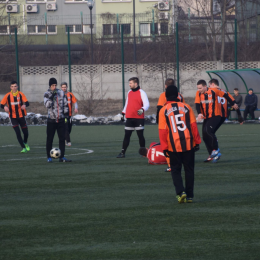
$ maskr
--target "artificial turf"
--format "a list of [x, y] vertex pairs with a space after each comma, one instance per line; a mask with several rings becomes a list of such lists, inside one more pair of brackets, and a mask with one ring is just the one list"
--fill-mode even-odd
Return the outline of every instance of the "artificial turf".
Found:
[[[239, 259], [243, 260], [260, 259], [260, 162], [259, 158], [260, 150], [259, 125], [223, 125], [217, 134], [222, 154], [221, 160], [217, 164], [201, 162], [207, 157], [205, 145], [201, 144], [201, 150], [196, 153], [195, 178], [195, 196], [193, 204], [178, 204], [175, 195], [170, 173], [164, 172], [166, 165], [154, 166], [148, 165], [147, 160], [138, 155], [138, 139], [134, 132], [125, 159], [115, 159], [120, 150], [124, 133], [123, 126], [83, 126], [73, 127], [72, 136], [72, 147], [66, 149], [66, 158], [73, 159], [73, 163], [59, 163], [58, 160], [48, 164], [45, 153], [46, 127], [42, 126], [29, 127], [29, 144], [32, 150], [26, 154], [20, 154], [20, 148], [11, 127], [1, 126], [0, 131], [1, 137], [0, 154], [0, 260], [38, 260], [123, 259], [175, 259], [206, 259]], [[145, 126], [146, 147], [153, 141], [158, 141], [157, 126]], [[57, 136], [53, 145], [57, 147]]]

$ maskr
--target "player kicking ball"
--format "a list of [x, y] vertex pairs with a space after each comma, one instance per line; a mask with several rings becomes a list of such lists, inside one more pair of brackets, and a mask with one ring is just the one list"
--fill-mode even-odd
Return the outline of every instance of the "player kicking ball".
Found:
[[[17, 139], [22, 148], [21, 154], [22, 153], [26, 153], [31, 150], [27, 142], [28, 138], [28, 129], [25, 118], [26, 114], [26, 109], [29, 105], [29, 103], [26, 97], [23, 93], [18, 90], [18, 85], [16, 81], [12, 81], [10, 85], [11, 92], [7, 93], [4, 97], [1, 102], [1, 108], [5, 110], [5, 112], [9, 113], [9, 115], [12, 125], [17, 137]], [[22, 138], [19, 126], [20, 126], [24, 136], [24, 138]]]

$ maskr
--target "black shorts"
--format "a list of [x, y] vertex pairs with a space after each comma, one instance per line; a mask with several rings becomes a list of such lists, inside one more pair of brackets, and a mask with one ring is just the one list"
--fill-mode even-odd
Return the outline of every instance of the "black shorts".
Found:
[[24, 117], [20, 117], [22, 118], [11, 118], [11, 122], [13, 127], [15, 127], [20, 125], [22, 129], [23, 128], [26, 128], [27, 126], [26, 121]]
[[144, 128], [144, 119], [128, 118], [126, 120], [125, 126], [125, 130], [143, 130]]

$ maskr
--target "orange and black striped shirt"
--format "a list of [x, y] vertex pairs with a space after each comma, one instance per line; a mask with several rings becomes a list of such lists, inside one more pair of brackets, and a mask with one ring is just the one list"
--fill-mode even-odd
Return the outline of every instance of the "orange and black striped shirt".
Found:
[[[161, 92], [158, 102], [157, 107], [159, 106], [163, 106], [167, 103], [166, 94], [164, 91], [162, 94]], [[178, 92], [178, 97], [177, 97], [180, 101], [181, 102], [185, 103], [183, 96], [179, 93]]]
[[66, 93], [66, 94], [68, 102], [69, 112], [69, 116], [72, 116], [72, 104], [73, 104], [77, 102], [77, 100], [74, 95], [73, 93], [69, 92]]
[[[197, 127], [196, 120], [194, 113], [190, 106], [186, 104], [179, 102], [174, 102], [170, 101], [161, 109], [159, 115], [160, 119], [159, 126], [160, 140], [163, 150], [168, 150], [174, 152], [183, 152], [191, 150], [195, 145], [201, 142]], [[164, 131], [165, 129], [167, 133], [167, 144], [164, 144]]]
[[21, 107], [21, 106], [25, 105], [27, 108], [29, 105], [29, 103], [26, 97], [22, 92], [18, 91], [18, 93], [15, 97], [12, 93], [13, 92], [8, 92], [4, 97], [1, 102], [1, 108], [4, 108], [5, 105], [7, 105], [9, 109], [9, 114], [10, 118], [19, 118], [23, 117], [27, 115], [26, 109], [22, 110]]
[[[227, 118], [228, 116], [228, 100], [227, 102], [226, 98], [222, 97], [218, 97], [218, 102], [220, 106], [221, 112], [221, 117]], [[231, 100], [232, 99], [234, 102], [235, 100], [232, 95], [228, 92], [227, 92], [220, 88], [210, 88], [212, 89], [214, 89], [212, 90], [217, 89], [225, 93], [227, 93]]]
[[221, 98], [225, 98], [229, 103], [233, 105], [235, 104], [234, 99], [232, 100], [229, 96], [224, 90], [220, 90], [216, 88], [213, 89], [209, 87], [205, 93], [201, 93], [197, 90], [195, 101], [195, 103], [200, 105], [200, 111], [203, 115], [205, 119], [210, 118], [216, 116], [222, 116], [221, 104], [219, 103], [219, 99], [221, 102]]

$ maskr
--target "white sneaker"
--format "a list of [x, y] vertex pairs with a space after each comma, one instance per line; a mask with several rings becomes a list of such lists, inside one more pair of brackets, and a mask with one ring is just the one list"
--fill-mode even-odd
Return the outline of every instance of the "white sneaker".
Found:
[[71, 142], [69, 142], [68, 141], [67, 146], [71, 146]]

